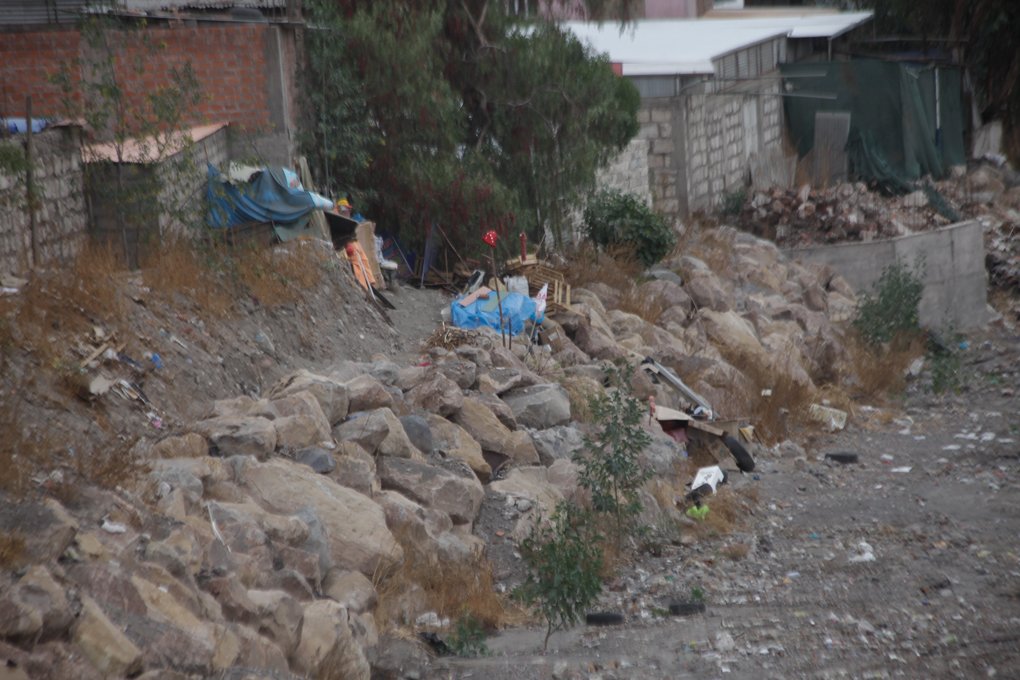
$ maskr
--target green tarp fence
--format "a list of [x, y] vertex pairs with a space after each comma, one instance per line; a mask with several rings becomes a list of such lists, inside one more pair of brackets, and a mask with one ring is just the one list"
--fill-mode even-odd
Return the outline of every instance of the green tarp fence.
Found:
[[818, 112], [849, 112], [850, 131], [846, 148], [852, 177], [876, 182], [887, 192], [902, 193], [911, 189], [909, 183], [927, 175], [943, 179], [950, 166], [965, 163], [961, 90], [961, 74], [959, 68], [940, 66], [918, 66], [877, 60], [862, 59], [842, 62], [812, 62], [780, 65], [785, 87], [784, 107], [789, 132], [801, 158], [812, 150], [815, 136], [815, 117]]

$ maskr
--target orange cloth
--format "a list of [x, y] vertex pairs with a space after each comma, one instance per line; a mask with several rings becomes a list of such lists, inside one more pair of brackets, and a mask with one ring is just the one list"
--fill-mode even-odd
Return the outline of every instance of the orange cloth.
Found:
[[346, 244], [345, 249], [348, 258], [351, 262], [355, 277], [360, 285], [367, 291], [369, 285], [375, 286], [376, 282], [369, 261], [364, 251], [357, 241], [352, 241]]

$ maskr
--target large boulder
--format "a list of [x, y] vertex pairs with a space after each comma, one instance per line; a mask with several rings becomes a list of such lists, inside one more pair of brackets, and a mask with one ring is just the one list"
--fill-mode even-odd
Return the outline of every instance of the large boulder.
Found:
[[374, 458], [359, 445], [353, 442], [341, 442], [335, 458], [336, 466], [331, 476], [338, 484], [355, 490], [370, 497], [379, 489]]
[[157, 442], [152, 446], [151, 455], [157, 458], [185, 458], [189, 457], [196, 458], [207, 456], [209, 452], [208, 442], [199, 433], [188, 433], [180, 436], [171, 436]]
[[547, 467], [553, 464], [557, 459], [571, 459], [575, 453], [584, 448], [583, 435], [578, 429], [567, 425], [562, 425], [546, 429], [533, 431], [530, 433], [542, 464]]
[[646, 282], [640, 285], [637, 292], [641, 299], [648, 300], [667, 309], [677, 309], [688, 315], [693, 309], [694, 302], [691, 296], [677, 281], [664, 278]]
[[387, 455], [420, 459], [422, 455], [410, 441], [399, 419], [389, 408], [380, 408], [372, 411], [353, 414], [348, 420], [334, 428], [333, 435], [339, 441], [350, 441], [358, 444], [371, 454]]
[[225, 415], [204, 420], [194, 424], [193, 429], [207, 438], [218, 455], [225, 457], [236, 455], [250, 455], [263, 460], [273, 453], [277, 444], [277, 431], [272, 421], [266, 418], [253, 416], [237, 416]]
[[55, 562], [64, 552], [75, 538], [79, 527], [78, 523], [57, 500], [47, 498], [39, 502], [32, 500], [13, 502], [7, 498], [0, 498], [0, 531], [3, 535], [12, 537], [19, 536], [24, 540], [24, 550], [22, 555], [13, 555], [11, 559], [15, 566], [21, 563], [46, 563]]
[[505, 367], [494, 367], [480, 374], [477, 379], [479, 391], [485, 394], [490, 394], [499, 395], [513, 388], [521, 382], [522, 378], [521, 372], [513, 368]]
[[237, 469], [238, 483], [249, 491], [258, 504], [270, 512], [286, 514], [296, 514], [306, 507], [311, 508], [321, 522], [326, 535], [327, 547], [334, 565], [358, 570], [367, 575], [373, 574], [381, 563], [399, 562], [402, 558], [401, 548], [387, 528], [382, 510], [368, 498], [354, 490], [341, 486], [306, 467], [282, 460], [274, 460], [264, 463], [246, 462]]
[[304, 610], [300, 603], [282, 590], [253, 590], [248, 591], [249, 598], [256, 608], [257, 626], [260, 632], [278, 645], [285, 655], [289, 656], [296, 650], [300, 637]]
[[142, 670], [142, 652], [107, 616], [99, 605], [90, 596], [82, 594], [81, 599], [81, 612], [72, 630], [72, 640], [96, 669], [106, 677], [122, 677], [136, 674]]
[[537, 429], [545, 429], [569, 422], [571, 417], [569, 397], [563, 387], [557, 383], [548, 383], [528, 387], [506, 393], [501, 398], [510, 406], [518, 423], [526, 427]]
[[441, 373], [434, 373], [410, 390], [405, 397], [412, 407], [437, 413], [444, 416], [449, 416], [458, 413], [463, 406], [464, 398], [461, 388], [453, 380]]
[[349, 397], [349, 412], [369, 411], [374, 409], [393, 406], [393, 399], [382, 383], [369, 375], [360, 375], [345, 383]]
[[378, 595], [375, 588], [370, 580], [359, 572], [332, 568], [323, 581], [323, 591], [324, 595], [331, 598], [351, 612], [360, 613], [368, 611], [374, 607], [378, 599]]
[[[538, 454], [526, 433], [522, 432], [512, 433], [496, 416], [489, 408], [477, 400], [470, 399], [465, 401], [464, 406], [454, 421], [470, 434], [481, 446], [483, 450], [509, 457], [519, 464], [533, 464], [538, 462]], [[524, 435], [523, 439], [518, 435]]]
[[427, 418], [420, 415], [406, 415], [399, 418], [400, 421], [409, 439], [414, 446], [425, 455], [431, 454], [435, 449], [435, 445], [431, 429]]
[[299, 641], [291, 657], [293, 669], [310, 677], [321, 677], [328, 672], [329, 676], [353, 680], [368, 680], [372, 672], [360, 646], [353, 638], [348, 611], [341, 605], [331, 600], [320, 600], [305, 605]]
[[708, 337], [711, 341], [721, 348], [724, 354], [752, 359], [767, 360], [767, 354], [760, 342], [753, 326], [733, 311], [718, 312], [707, 309], [702, 309], [699, 316]]
[[454, 382], [462, 389], [470, 389], [474, 387], [477, 380], [478, 368], [474, 362], [468, 360], [457, 358], [449, 358], [440, 362], [437, 367], [439, 372]]
[[426, 507], [446, 512], [456, 524], [471, 524], [476, 517], [484, 496], [482, 485], [472, 473], [457, 474], [445, 468], [409, 460], [383, 456], [378, 460], [378, 471], [383, 488], [397, 491]]
[[331, 425], [338, 423], [346, 417], [349, 409], [349, 397], [347, 388], [342, 382], [301, 369], [290, 374], [281, 379], [269, 392], [269, 398], [275, 399], [299, 392], [306, 391], [310, 392], [319, 403], [323, 413]]
[[712, 310], [718, 312], [725, 312], [732, 308], [732, 298], [717, 277], [710, 271], [698, 270], [688, 278], [684, 288], [698, 308]]
[[490, 466], [483, 457], [481, 445], [463, 428], [436, 414], [428, 414], [427, 421], [430, 427], [435, 450], [451, 458], [458, 459], [466, 463], [474, 472], [482, 483], [488, 482], [492, 472]]
[[547, 518], [552, 515], [558, 503], [563, 500], [564, 496], [560, 488], [550, 482], [547, 469], [541, 465], [513, 468], [506, 477], [490, 484], [492, 491], [517, 499], [523, 499], [528, 502], [529, 508], [518, 521], [512, 533], [513, 539], [519, 541], [525, 539], [538, 516]]

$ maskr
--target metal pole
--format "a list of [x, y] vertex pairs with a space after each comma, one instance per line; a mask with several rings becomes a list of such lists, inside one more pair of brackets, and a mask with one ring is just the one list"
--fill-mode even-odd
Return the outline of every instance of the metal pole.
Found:
[[33, 168], [33, 138], [32, 99], [30, 95], [26, 99], [26, 120], [27, 124], [26, 139], [26, 194], [31, 242], [32, 256], [31, 268], [40, 265], [39, 243], [35, 213], [35, 206]]
[[500, 324], [501, 343], [505, 346], [507, 346], [507, 342], [504, 333], [504, 324], [501, 299], [498, 276], [496, 271], [495, 256], [495, 250], [494, 246], [490, 252], [490, 258], [492, 266], [492, 272], [495, 284]]

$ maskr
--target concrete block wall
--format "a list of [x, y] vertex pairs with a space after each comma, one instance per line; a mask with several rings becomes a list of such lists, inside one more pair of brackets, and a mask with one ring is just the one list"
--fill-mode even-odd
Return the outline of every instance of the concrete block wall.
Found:
[[782, 111], [777, 82], [757, 81], [720, 91], [710, 82], [700, 90], [691, 89], [676, 97], [644, 99], [638, 113], [639, 128], [638, 139], [647, 141], [650, 190], [654, 208], [677, 223], [694, 212], [712, 210], [720, 204], [725, 193], [739, 189], [745, 185], [750, 157], [782, 145]]
[[596, 183], [600, 189], [614, 189], [638, 195], [647, 205], [652, 206], [652, 196], [649, 181], [649, 141], [639, 137], [630, 141], [626, 148], [602, 170], [597, 174]]
[[888, 240], [794, 249], [788, 252], [793, 258], [806, 262], [829, 264], [859, 292], [871, 292], [885, 268], [898, 261], [912, 268], [919, 257], [923, 258], [923, 293], [919, 308], [920, 323], [939, 330], [952, 323], [959, 331], [977, 327], [987, 322], [987, 279], [982, 225], [975, 220], [947, 226], [937, 230], [919, 233]]
[[[87, 212], [84, 200], [79, 145], [79, 132], [77, 128], [55, 128], [35, 135], [33, 139], [33, 176], [39, 202], [35, 215], [40, 249], [40, 266], [70, 261], [78, 254], [86, 241], [87, 231]], [[32, 243], [25, 191], [24, 178], [0, 175], [0, 272], [25, 272], [31, 263]], [[24, 136], [0, 143], [24, 145]]]
[[[187, 115], [185, 126], [223, 121], [235, 124], [238, 136], [246, 135], [269, 163], [291, 164], [297, 115], [295, 91], [297, 75], [295, 32], [268, 24], [202, 24], [194, 25], [151, 26], [145, 29], [110, 33], [115, 55], [116, 74], [131, 106], [144, 105], [146, 95], [169, 81], [171, 70], [190, 64], [201, 88], [201, 101]], [[23, 116], [26, 95], [32, 95], [34, 117], [62, 117], [65, 113], [61, 89], [50, 80], [63, 66], [72, 67], [78, 58], [85, 64], [97, 55], [75, 29], [0, 33], [0, 114]], [[76, 88], [80, 84], [82, 73], [69, 69]], [[76, 89], [73, 96], [80, 102], [83, 93]], [[253, 150], [246, 138], [245, 149], [249, 156]]]

